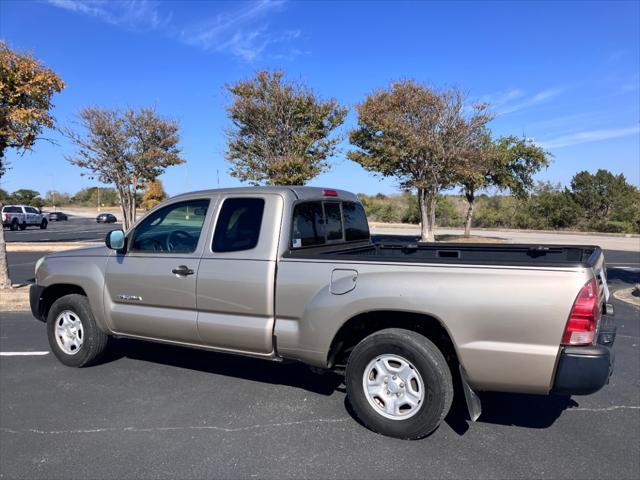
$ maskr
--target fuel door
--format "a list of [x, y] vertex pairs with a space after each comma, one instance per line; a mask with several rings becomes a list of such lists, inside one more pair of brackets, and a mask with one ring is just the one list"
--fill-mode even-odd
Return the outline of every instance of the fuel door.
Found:
[[358, 271], [351, 269], [334, 269], [331, 276], [330, 289], [331, 293], [335, 295], [340, 295], [345, 294], [353, 290], [356, 286], [358, 275]]

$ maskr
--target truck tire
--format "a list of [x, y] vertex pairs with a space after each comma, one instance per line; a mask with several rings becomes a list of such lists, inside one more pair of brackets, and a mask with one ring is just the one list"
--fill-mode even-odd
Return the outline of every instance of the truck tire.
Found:
[[40, 224], [40, 229], [46, 229], [48, 224], [47, 220], [45, 219], [43, 219]]
[[25, 230], [27, 227], [26, 221], [25, 223], [20, 224], [20, 226], [19, 227], [21, 231]]
[[428, 435], [438, 427], [450, 409], [453, 397], [453, 384], [450, 369], [440, 350], [427, 338], [415, 332], [397, 328], [390, 328], [373, 333], [359, 343], [349, 357], [346, 373], [347, 398], [356, 416], [368, 428], [380, 434], [403, 439], [418, 439]]
[[17, 231], [19, 227], [19, 225], [18, 220], [14, 218], [11, 223], [10, 226], [10, 230], [13, 231]]
[[86, 296], [78, 294], [70, 294], [60, 298], [54, 302], [49, 311], [47, 318], [47, 331], [49, 343], [53, 353], [63, 364], [73, 367], [83, 367], [94, 363], [103, 353], [106, 349], [109, 337], [97, 326]]

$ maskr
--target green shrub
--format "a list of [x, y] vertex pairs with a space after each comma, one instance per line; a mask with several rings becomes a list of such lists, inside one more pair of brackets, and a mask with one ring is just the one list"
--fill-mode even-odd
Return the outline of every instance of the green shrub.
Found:
[[598, 232], [615, 233], [633, 233], [637, 231], [632, 223], [627, 221], [620, 221], [607, 220], [603, 221], [594, 221], [588, 224], [588, 229], [594, 231]]
[[[528, 198], [517, 198], [507, 195], [493, 195], [481, 194], [476, 197], [472, 228], [567, 229], [587, 230], [616, 233], [640, 233], [640, 189], [628, 184], [623, 175], [613, 176], [604, 171], [599, 171], [595, 176], [583, 171], [574, 178], [572, 190], [546, 182], [539, 183]], [[420, 219], [417, 196], [410, 192], [394, 195], [358, 195], [370, 220], [374, 221], [418, 224]], [[440, 195], [436, 207], [436, 224], [440, 227], [462, 227], [466, 216], [467, 204], [463, 197], [456, 195]]]
[[436, 207], [436, 225], [443, 227], [460, 227], [462, 223], [462, 219], [454, 202], [450, 196], [438, 196]]

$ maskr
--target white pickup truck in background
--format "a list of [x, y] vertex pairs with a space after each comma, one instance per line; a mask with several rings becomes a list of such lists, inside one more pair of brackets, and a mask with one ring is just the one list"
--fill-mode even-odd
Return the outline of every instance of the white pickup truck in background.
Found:
[[3, 228], [8, 227], [13, 231], [26, 229], [29, 226], [38, 226], [42, 229], [46, 229], [48, 224], [48, 215], [44, 214], [34, 207], [23, 205], [4, 205], [1, 212]]

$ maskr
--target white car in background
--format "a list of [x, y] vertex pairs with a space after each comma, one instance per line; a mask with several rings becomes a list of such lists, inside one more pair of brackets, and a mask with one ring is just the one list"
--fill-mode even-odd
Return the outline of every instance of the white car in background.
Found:
[[36, 208], [31, 206], [21, 205], [6, 205], [2, 207], [1, 214], [3, 227], [8, 227], [13, 231], [26, 229], [29, 226], [38, 226], [42, 229], [46, 229], [48, 224], [48, 216]]

